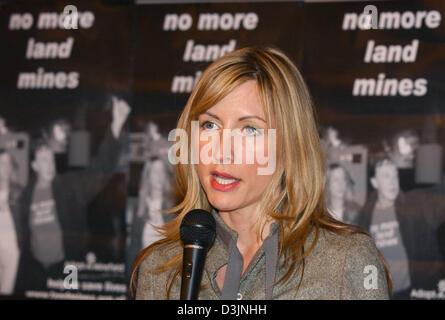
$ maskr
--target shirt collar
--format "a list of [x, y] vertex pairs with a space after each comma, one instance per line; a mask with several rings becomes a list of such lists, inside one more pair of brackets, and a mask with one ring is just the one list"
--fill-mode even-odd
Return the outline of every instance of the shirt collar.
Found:
[[[215, 219], [216, 223], [216, 235], [222, 242], [228, 249], [230, 245], [232, 240], [235, 240], [235, 244], [236, 243], [238, 236], [237, 232], [229, 227], [223, 220], [216, 209], [212, 208], [211, 213]], [[279, 222], [276, 222], [272, 223], [270, 228], [270, 232], [268, 236], [269, 237], [276, 233], [277, 232], [279, 228]]]
[[[220, 293], [220, 291], [216, 283], [215, 277], [218, 270], [223, 266], [230, 263], [230, 259], [231, 253], [236, 245], [238, 234], [226, 224], [220, 216], [217, 210], [213, 209], [212, 208], [211, 213], [215, 219], [216, 223], [216, 237], [214, 245], [209, 250], [205, 268], [208, 277], [215, 291]], [[276, 270], [276, 265], [278, 245], [278, 239], [279, 223], [275, 221], [271, 226], [269, 235], [264, 241], [263, 246], [258, 250], [261, 250], [261, 256], [264, 252], [268, 258], [273, 257], [273, 265], [271, 269], [268, 273], [271, 275], [266, 277], [273, 280]], [[273, 281], [268, 281], [272, 287]], [[271, 239], [274, 244], [270, 245]], [[269, 294], [271, 296], [272, 292], [271, 290]]]

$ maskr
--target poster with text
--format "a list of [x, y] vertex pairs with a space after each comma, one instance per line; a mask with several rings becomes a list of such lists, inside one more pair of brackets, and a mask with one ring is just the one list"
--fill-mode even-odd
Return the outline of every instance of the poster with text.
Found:
[[0, 294], [18, 297], [54, 299], [114, 299], [125, 298], [127, 290], [125, 279], [125, 217], [128, 122], [132, 109], [130, 91], [131, 65], [131, 13], [128, 8], [104, 6], [101, 1], [37, 2], [9, 3], [0, 7], [0, 37], [2, 44], [0, 64], [0, 155], [2, 196], [0, 231]]
[[321, 126], [320, 132], [327, 156], [327, 201], [331, 213], [340, 220], [359, 225], [369, 231], [387, 261], [392, 275], [394, 298], [409, 299], [445, 299], [445, 271], [444, 232], [445, 212], [444, 163], [443, 150], [445, 146], [445, 24], [445, 3], [441, 1], [390, 1], [386, 2], [305, 4], [305, 37], [303, 63], [303, 72], [314, 99]]

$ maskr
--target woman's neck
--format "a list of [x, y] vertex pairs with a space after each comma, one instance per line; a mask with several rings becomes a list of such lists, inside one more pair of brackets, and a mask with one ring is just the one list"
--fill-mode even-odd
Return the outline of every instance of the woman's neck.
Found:
[[269, 234], [272, 221], [268, 221], [264, 226], [263, 233], [261, 237], [258, 237], [257, 230], [255, 227], [259, 218], [259, 214], [253, 214], [253, 212], [259, 212], [259, 210], [252, 210], [252, 208], [245, 208], [233, 211], [220, 211], [219, 213], [224, 222], [232, 229], [237, 232], [238, 236], [237, 242], [237, 246], [244, 260], [243, 272], [253, 256], [261, 246], [265, 237]]

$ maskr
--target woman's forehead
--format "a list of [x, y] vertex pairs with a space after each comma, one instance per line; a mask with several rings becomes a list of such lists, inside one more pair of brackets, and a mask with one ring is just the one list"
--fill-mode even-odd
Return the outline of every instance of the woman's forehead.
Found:
[[227, 119], [239, 119], [243, 120], [250, 117], [262, 120], [267, 123], [267, 116], [265, 108], [263, 104], [256, 80], [248, 80], [235, 88], [222, 99], [209, 108], [203, 111], [201, 114], [207, 114], [211, 116], [221, 117]]

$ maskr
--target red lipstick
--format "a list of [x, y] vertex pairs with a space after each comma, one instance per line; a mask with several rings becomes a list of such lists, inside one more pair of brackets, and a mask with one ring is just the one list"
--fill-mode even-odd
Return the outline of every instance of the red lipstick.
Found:
[[[225, 192], [231, 191], [235, 189], [239, 184], [241, 180], [236, 178], [231, 175], [227, 173], [215, 171], [212, 171], [211, 174], [212, 174], [211, 179], [211, 185], [215, 190]], [[217, 176], [221, 178], [232, 179], [237, 180], [233, 182], [228, 184], [224, 184], [220, 183], [216, 180], [215, 176]]]

